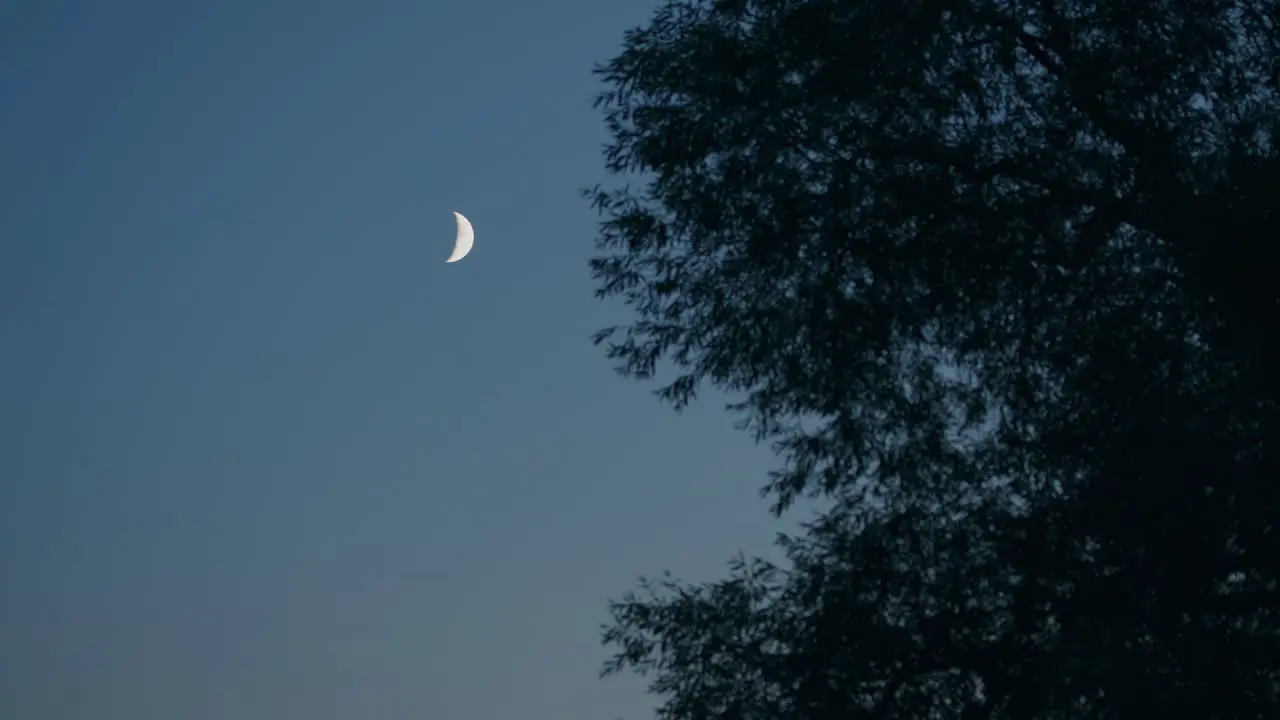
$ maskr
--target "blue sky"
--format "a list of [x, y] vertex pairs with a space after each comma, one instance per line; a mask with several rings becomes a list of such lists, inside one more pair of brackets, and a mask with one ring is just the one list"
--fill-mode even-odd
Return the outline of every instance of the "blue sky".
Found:
[[[624, 30], [649, 16], [653, 2], [160, 0], [0, 1], [0, 622], [0, 717], [15, 720], [250, 720], [261, 719], [602, 720], [647, 718], [652, 704], [635, 680], [598, 681], [605, 602], [666, 567], [689, 579], [715, 579], [736, 550], [764, 550], [777, 526], [756, 494], [771, 460], [732, 425], [714, 397], [680, 416], [650, 397], [647, 386], [618, 378], [588, 335], [628, 311], [595, 302], [587, 269], [596, 219], [576, 191], [603, 180], [603, 123], [589, 104], [598, 86], [589, 66], [616, 53]], [[470, 258], [448, 266], [454, 209], [472, 218], [478, 241]]]

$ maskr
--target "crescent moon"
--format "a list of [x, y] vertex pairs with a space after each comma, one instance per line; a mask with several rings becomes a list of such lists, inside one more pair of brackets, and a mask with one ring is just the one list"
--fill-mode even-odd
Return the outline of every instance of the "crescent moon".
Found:
[[457, 227], [457, 231], [454, 248], [450, 256], [446, 261], [448, 263], [454, 263], [464, 258], [472, 249], [474, 242], [474, 231], [470, 221], [458, 212], [454, 212]]

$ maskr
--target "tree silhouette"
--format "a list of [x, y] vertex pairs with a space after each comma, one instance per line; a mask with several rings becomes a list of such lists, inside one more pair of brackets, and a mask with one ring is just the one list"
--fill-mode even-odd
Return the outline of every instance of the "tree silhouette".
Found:
[[682, 720], [804, 718], [1274, 717], [1280, 706], [1280, 547], [1276, 530], [1280, 383], [1280, 222], [1274, 210], [1280, 183], [1280, 2], [1180, 0], [1146, 3], [1073, 0], [687, 0], [665, 3], [598, 72], [607, 86], [598, 100], [613, 138], [605, 153], [608, 170], [642, 184], [586, 193], [603, 217], [593, 271], [600, 297], [622, 299], [637, 319], [597, 335], [624, 374], [645, 380], [666, 359], [681, 371], [658, 395], [680, 408], [707, 383], [745, 398], [731, 408], [782, 460], [765, 489], [780, 514], [802, 495], [823, 498], [826, 508], [797, 538], [785, 538], [787, 567], [740, 559], [723, 582], [650, 585], [618, 602], [604, 638], [618, 650], [605, 672], [652, 671], [661, 717]]

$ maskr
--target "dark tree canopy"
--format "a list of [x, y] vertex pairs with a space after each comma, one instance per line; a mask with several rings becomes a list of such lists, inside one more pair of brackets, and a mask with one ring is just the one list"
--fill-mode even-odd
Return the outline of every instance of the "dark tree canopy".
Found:
[[689, 0], [666, 3], [599, 72], [607, 87], [599, 100], [612, 135], [606, 166], [641, 185], [589, 192], [603, 218], [593, 270], [601, 297], [621, 298], [636, 320], [598, 335], [625, 374], [648, 379], [663, 360], [682, 371], [659, 395], [680, 407], [707, 384], [738, 394], [744, 426], [777, 449], [782, 463], [766, 489], [780, 513], [802, 494], [824, 498], [829, 509], [788, 543], [788, 567], [743, 560], [723, 582], [691, 586], [669, 583], [615, 604], [613, 669], [651, 670], [666, 720], [981, 717], [1280, 717], [1280, 560], [1277, 441], [1280, 401], [1280, 150], [1280, 1], [1102, 0]]

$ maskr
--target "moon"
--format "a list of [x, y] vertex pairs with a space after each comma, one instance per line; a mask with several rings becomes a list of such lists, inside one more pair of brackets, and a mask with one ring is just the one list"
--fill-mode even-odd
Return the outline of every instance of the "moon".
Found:
[[472, 249], [474, 242], [474, 230], [468, 219], [458, 212], [454, 212], [457, 227], [457, 231], [454, 248], [446, 263], [453, 263], [463, 259]]

